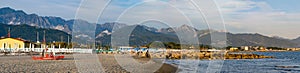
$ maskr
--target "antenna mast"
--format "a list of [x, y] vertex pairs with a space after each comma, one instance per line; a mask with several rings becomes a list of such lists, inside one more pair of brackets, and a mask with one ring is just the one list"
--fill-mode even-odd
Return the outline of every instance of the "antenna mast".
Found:
[[39, 42], [39, 32], [37, 30], [37, 34], [36, 37], [37, 35], [37, 40], [36, 40], [38, 44]]
[[45, 35], [46, 31], [44, 30], [43, 42], [45, 44], [46, 44], [46, 40]]
[[9, 39], [10, 37], [10, 26], [8, 30], [8, 35], [7, 35]]
[[68, 36], [67, 40], [68, 44], [67, 43], [69, 49], [69, 35], [66, 36]]

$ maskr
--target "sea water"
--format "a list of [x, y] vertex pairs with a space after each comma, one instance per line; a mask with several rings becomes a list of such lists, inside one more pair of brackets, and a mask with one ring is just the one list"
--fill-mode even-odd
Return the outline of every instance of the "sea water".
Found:
[[221, 60], [217, 61], [211, 60], [189, 60], [185, 59], [179, 60], [166, 60], [165, 63], [172, 64], [176, 65], [181, 70], [177, 72], [184, 73], [203, 73], [217, 71], [221, 73], [300, 73], [300, 52], [252, 52], [255, 54], [270, 56], [276, 57], [272, 59], [249, 59], [229, 60]]

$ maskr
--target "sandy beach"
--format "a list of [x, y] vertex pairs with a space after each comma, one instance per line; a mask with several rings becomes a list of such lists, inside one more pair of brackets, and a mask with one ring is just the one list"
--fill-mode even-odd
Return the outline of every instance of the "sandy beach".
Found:
[[[73, 55], [65, 55], [65, 57], [63, 60], [59, 60], [51, 61], [52, 60], [44, 61], [36, 61], [31, 59], [31, 56], [1, 56], [0, 59], [0, 71], [1, 73], [14, 72], [33, 72], [42, 73], [40, 72], [46, 73], [44, 72], [51, 73], [78, 73], [78, 70], [75, 63]], [[113, 56], [114, 55], [98, 55], [100, 61], [106, 73], [129, 73], [129, 72], [122, 68], [117, 62]], [[172, 73], [176, 72], [177, 68], [172, 65], [167, 64], [163, 64], [163, 66], [155, 73]], [[149, 60], [147, 59], [136, 59], [142, 62], [146, 62]]]

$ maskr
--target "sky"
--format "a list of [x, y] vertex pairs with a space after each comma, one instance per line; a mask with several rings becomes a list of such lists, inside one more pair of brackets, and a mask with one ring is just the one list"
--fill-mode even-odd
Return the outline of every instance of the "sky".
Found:
[[300, 36], [299, 30], [300, 24], [300, 9], [298, 9], [300, 6], [300, 0], [111, 0], [113, 1], [107, 0], [63, 0], [65, 1], [57, 0], [37, 0], [33, 1], [21, 0], [0, 0], [0, 7], [10, 7], [19, 10], [24, 10], [25, 12], [30, 14], [33, 13], [43, 16], [57, 16], [61, 17], [65, 19], [81, 19], [86, 20], [90, 22], [96, 23], [115, 22], [119, 22], [129, 24], [146, 24], [150, 26], [162, 28], [165, 27], [177, 27], [186, 24], [193, 26], [199, 29], [217, 29], [221, 30], [225, 27], [226, 31], [234, 33], [258, 33], [269, 36], [279, 36], [285, 38], [293, 39]]

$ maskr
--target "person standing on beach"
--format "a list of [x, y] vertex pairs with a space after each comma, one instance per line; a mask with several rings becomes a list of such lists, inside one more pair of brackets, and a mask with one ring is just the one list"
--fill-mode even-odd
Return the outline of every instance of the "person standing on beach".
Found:
[[45, 48], [42, 52], [42, 57], [46, 57], [46, 53], [48, 49], [49, 48]]
[[43, 48], [42, 53], [42, 57], [44, 57], [45, 48], [44, 50]]

